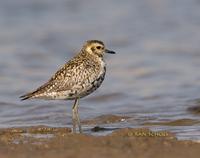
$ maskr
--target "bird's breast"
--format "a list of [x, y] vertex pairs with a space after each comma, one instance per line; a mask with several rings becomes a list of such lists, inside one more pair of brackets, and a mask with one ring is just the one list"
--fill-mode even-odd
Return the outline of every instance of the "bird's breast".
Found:
[[106, 65], [104, 61], [102, 59], [99, 63], [99, 68], [97, 72], [93, 72], [97, 74], [95, 75], [96, 74], [90, 76], [92, 77], [90, 78], [89, 79], [85, 81], [85, 87], [84, 87], [82, 92], [79, 95], [79, 97], [83, 97], [88, 95], [94, 91], [98, 88], [99, 88], [103, 81], [105, 77], [106, 69]]

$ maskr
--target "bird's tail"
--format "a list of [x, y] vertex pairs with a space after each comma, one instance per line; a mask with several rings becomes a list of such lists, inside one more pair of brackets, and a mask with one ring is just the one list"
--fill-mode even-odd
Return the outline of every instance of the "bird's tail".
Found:
[[19, 97], [21, 100], [21, 101], [25, 100], [30, 99], [34, 96], [35, 92], [30, 92], [32, 93], [28, 93]]
[[39, 98], [43, 97], [43, 93], [45, 92], [45, 88], [48, 87], [49, 82], [48, 84], [48, 82], [46, 83], [40, 87], [36, 89], [36, 90], [21, 96], [20, 97], [22, 101], [24, 100], [36, 98]]

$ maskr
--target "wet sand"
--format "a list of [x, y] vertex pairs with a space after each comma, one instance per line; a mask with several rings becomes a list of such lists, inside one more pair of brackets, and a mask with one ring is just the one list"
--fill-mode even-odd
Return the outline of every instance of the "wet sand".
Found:
[[41, 158], [53, 158], [57, 157], [62, 158], [70, 157], [74, 158], [79, 157], [84, 158], [93, 157], [98, 158], [107, 157], [112, 158], [116, 158], [127, 157], [125, 158], [134, 157], [141, 158], [152, 157], [156, 158], [160, 157], [164, 158], [171, 157], [169, 158], [181, 157], [183, 158], [194, 157], [192, 158], [199, 157], [200, 153], [200, 143], [196, 142], [188, 141], [180, 141], [176, 139], [174, 135], [169, 132], [165, 131], [155, 132], [143, 128], [137, 129], [126, 128], [117, 130], [106, 136], [95, 136], [84, 134], [72, 134], [70, 128], [55, 128], [43, 126], [36, 126], [38, 127], [15, 128], [0, 129], [0, 158], [23, 158], [28, 157]]

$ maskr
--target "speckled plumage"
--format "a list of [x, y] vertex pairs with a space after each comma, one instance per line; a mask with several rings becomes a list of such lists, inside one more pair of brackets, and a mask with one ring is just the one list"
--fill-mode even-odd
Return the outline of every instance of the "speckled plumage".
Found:
[[94, 91], [100, 86], [104, 79], [106, 71], [106, 65], [103, 58], [105, 52], [113, 54], [115, 53], [106, 49], [102, 41], [95, 40], [91, 40], [86, 42], [83, 46], [81, 50], [75, 57], [70, 60], [51, 77], [49, 81], [34, 91], [25, 95], [21, 96], [22, 100], [38, 98], [39, 99], [58, 99], [75, 100], [83, 97], [88, 95]]

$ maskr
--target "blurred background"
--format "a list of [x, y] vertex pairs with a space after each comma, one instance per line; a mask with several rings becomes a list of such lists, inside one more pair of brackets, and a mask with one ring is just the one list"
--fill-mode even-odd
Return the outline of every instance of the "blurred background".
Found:
[[123, 1], [119, 0], [103, 0], [99, 1], [95, 0], [19, 0], [0, 0], [0, 128], [19, 126], [45, 125], [62, 127], [67, 126], [71, 127], [71, 101], [44, 101], [36, 100], [21, 102], [19, 96], [36, 88], [48, 80], [55, 71], [79, 51], [84, 41], [91, 39], [103, 40], [108, 48], [118, 53], [115, 55], [107, 55], [106, 59], [108, 68], [106, 78], [102, 86], [94, 93], [80, 102], [80, 113], [82, 120], [94, 118], [98, 116], [111, 114], [130, 117], [130, 119], [123, 122], [105, 125], [105, 127], [149, 127], [154, 130], [169, 130], [176, 133], [179, 139], [200, 139], [200, 110], [199, 106], [200, 90], [200, 75], [199, 71], [200, 63], [200, 0], [127, 0]]

